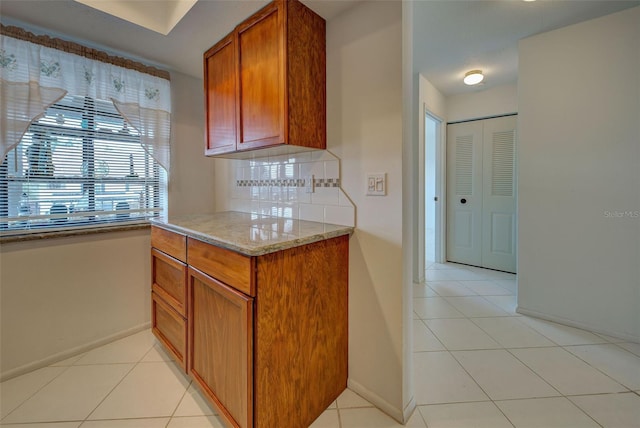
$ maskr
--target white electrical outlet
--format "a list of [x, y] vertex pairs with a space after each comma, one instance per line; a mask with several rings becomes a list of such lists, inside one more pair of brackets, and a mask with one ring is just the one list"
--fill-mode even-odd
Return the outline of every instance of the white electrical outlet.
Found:
[[314, 193], [315, 190], [314, 185], [314, 175], [310, 175], [310, 176], [305, 177], [305, 193]]
[[386, 173], [378, 173], [376, 174], [367, 174], [366, 191], [367, 196], [386, 196]]

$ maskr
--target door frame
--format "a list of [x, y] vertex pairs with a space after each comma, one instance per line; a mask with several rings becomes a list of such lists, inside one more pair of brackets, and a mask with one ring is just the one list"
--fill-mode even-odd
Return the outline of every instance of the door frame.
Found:
[[425, 198], [425, 134], [427, 115], [439, 123], [436, 145], [436, 193], [438, 200], [436, 207], [436, 221], [435, 232], [436, 236], [435, 261], [443, 264], [446, 251], [446, 218], [445, 214], [446, 200], [446, 162], [446, 121], [442, 118], [428, 109], [426, 103], [421, 103], [419, 127], [417, 194], [417, 232], [416, 259], [414, 259], [414, 283], [424, 283], [426, 266], [426, 252], [425, 231], [426, 227]]
[[439, 123], [436, 136], [436, 164], [435, 179], [436, 195], [438, 199], [435, 210], [435, 262], [440, 263], [445, 263], [446, 247], [446, 152], [446, 129], [447, 123], [443, 119], [432, 113], [425, 106], [424, 121], [427, 116]]

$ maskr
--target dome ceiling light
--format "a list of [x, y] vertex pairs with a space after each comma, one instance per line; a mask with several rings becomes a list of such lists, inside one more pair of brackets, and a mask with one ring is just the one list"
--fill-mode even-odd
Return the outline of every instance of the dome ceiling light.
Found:
[[465, 76], [463, 80], [466, 85], [474, 85], [478, 84], [483, 81], [484, 77], [484, 76], [481, 70], [471, 70], [465, 74]]

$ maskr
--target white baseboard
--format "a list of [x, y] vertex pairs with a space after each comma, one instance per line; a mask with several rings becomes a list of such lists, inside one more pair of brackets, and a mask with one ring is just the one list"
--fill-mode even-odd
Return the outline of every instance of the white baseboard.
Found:
[[416, 400], [415, 402], [415, 397], [411, 397], [411, 399], [404, 409], [404, 415], [403, 424], [406, 424], [409, 420], [416, 409], [417, 405]]
[[16, 368], [7, 371], [0, 374], [0, 382], [4, 381], [9, 379], [55, 363], [85, 352], [114, 341], [142, 331], [151, 327], [150, 321], [119, 332], [97, 340], [68, 350], [60, 352], [40, 360], [26, 364]]
[[573, 320], [540, 312], [524, 308], [520, 306], [516, 306], [516, 312], [525, 315], [541, 319], [559, 323], [565, 325], [578, 328], [596, 333], [598, 333], [634, 342], [640, 342], [640, 336], [603, 329], [596, 326], [585, 323], [577, 322]]
[[387, 415], [402, 424], [406, 422], [412, 413], [415, 406], [415, 401], [412, 399], [407, 407], [403, 410], [396, 407], [378, 395], [351, 378], [349, 378], [347, 382], [348, 388], [357, 393]]

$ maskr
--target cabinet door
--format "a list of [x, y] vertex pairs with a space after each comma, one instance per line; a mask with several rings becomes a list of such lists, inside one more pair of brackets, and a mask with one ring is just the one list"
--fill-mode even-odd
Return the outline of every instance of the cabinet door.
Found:
[[190, 267], [189, 274], [189, 373], [209, 398], [219, 409], [222, 415], [230, 425], [241, 427], [253, 427], [253, 299], [229, 287], [217, 280]]
[[207, 137], [205, 155], [213, 155], [235, 151], [237, 135], [236, 129], [237, 103], [237, 78], [235, 37], [231, 34], [211, 48], [205, 55], [204, 68]]
[[238, 150], [285, 143], [284, 131], [285, 109], [284, 51], [285, 42], [284, 33], [283, 5], [274, 2], [240, 25], [237, 30], [239, 68], [238, 77], [240, 93], [239, 98], [239, 131]]

